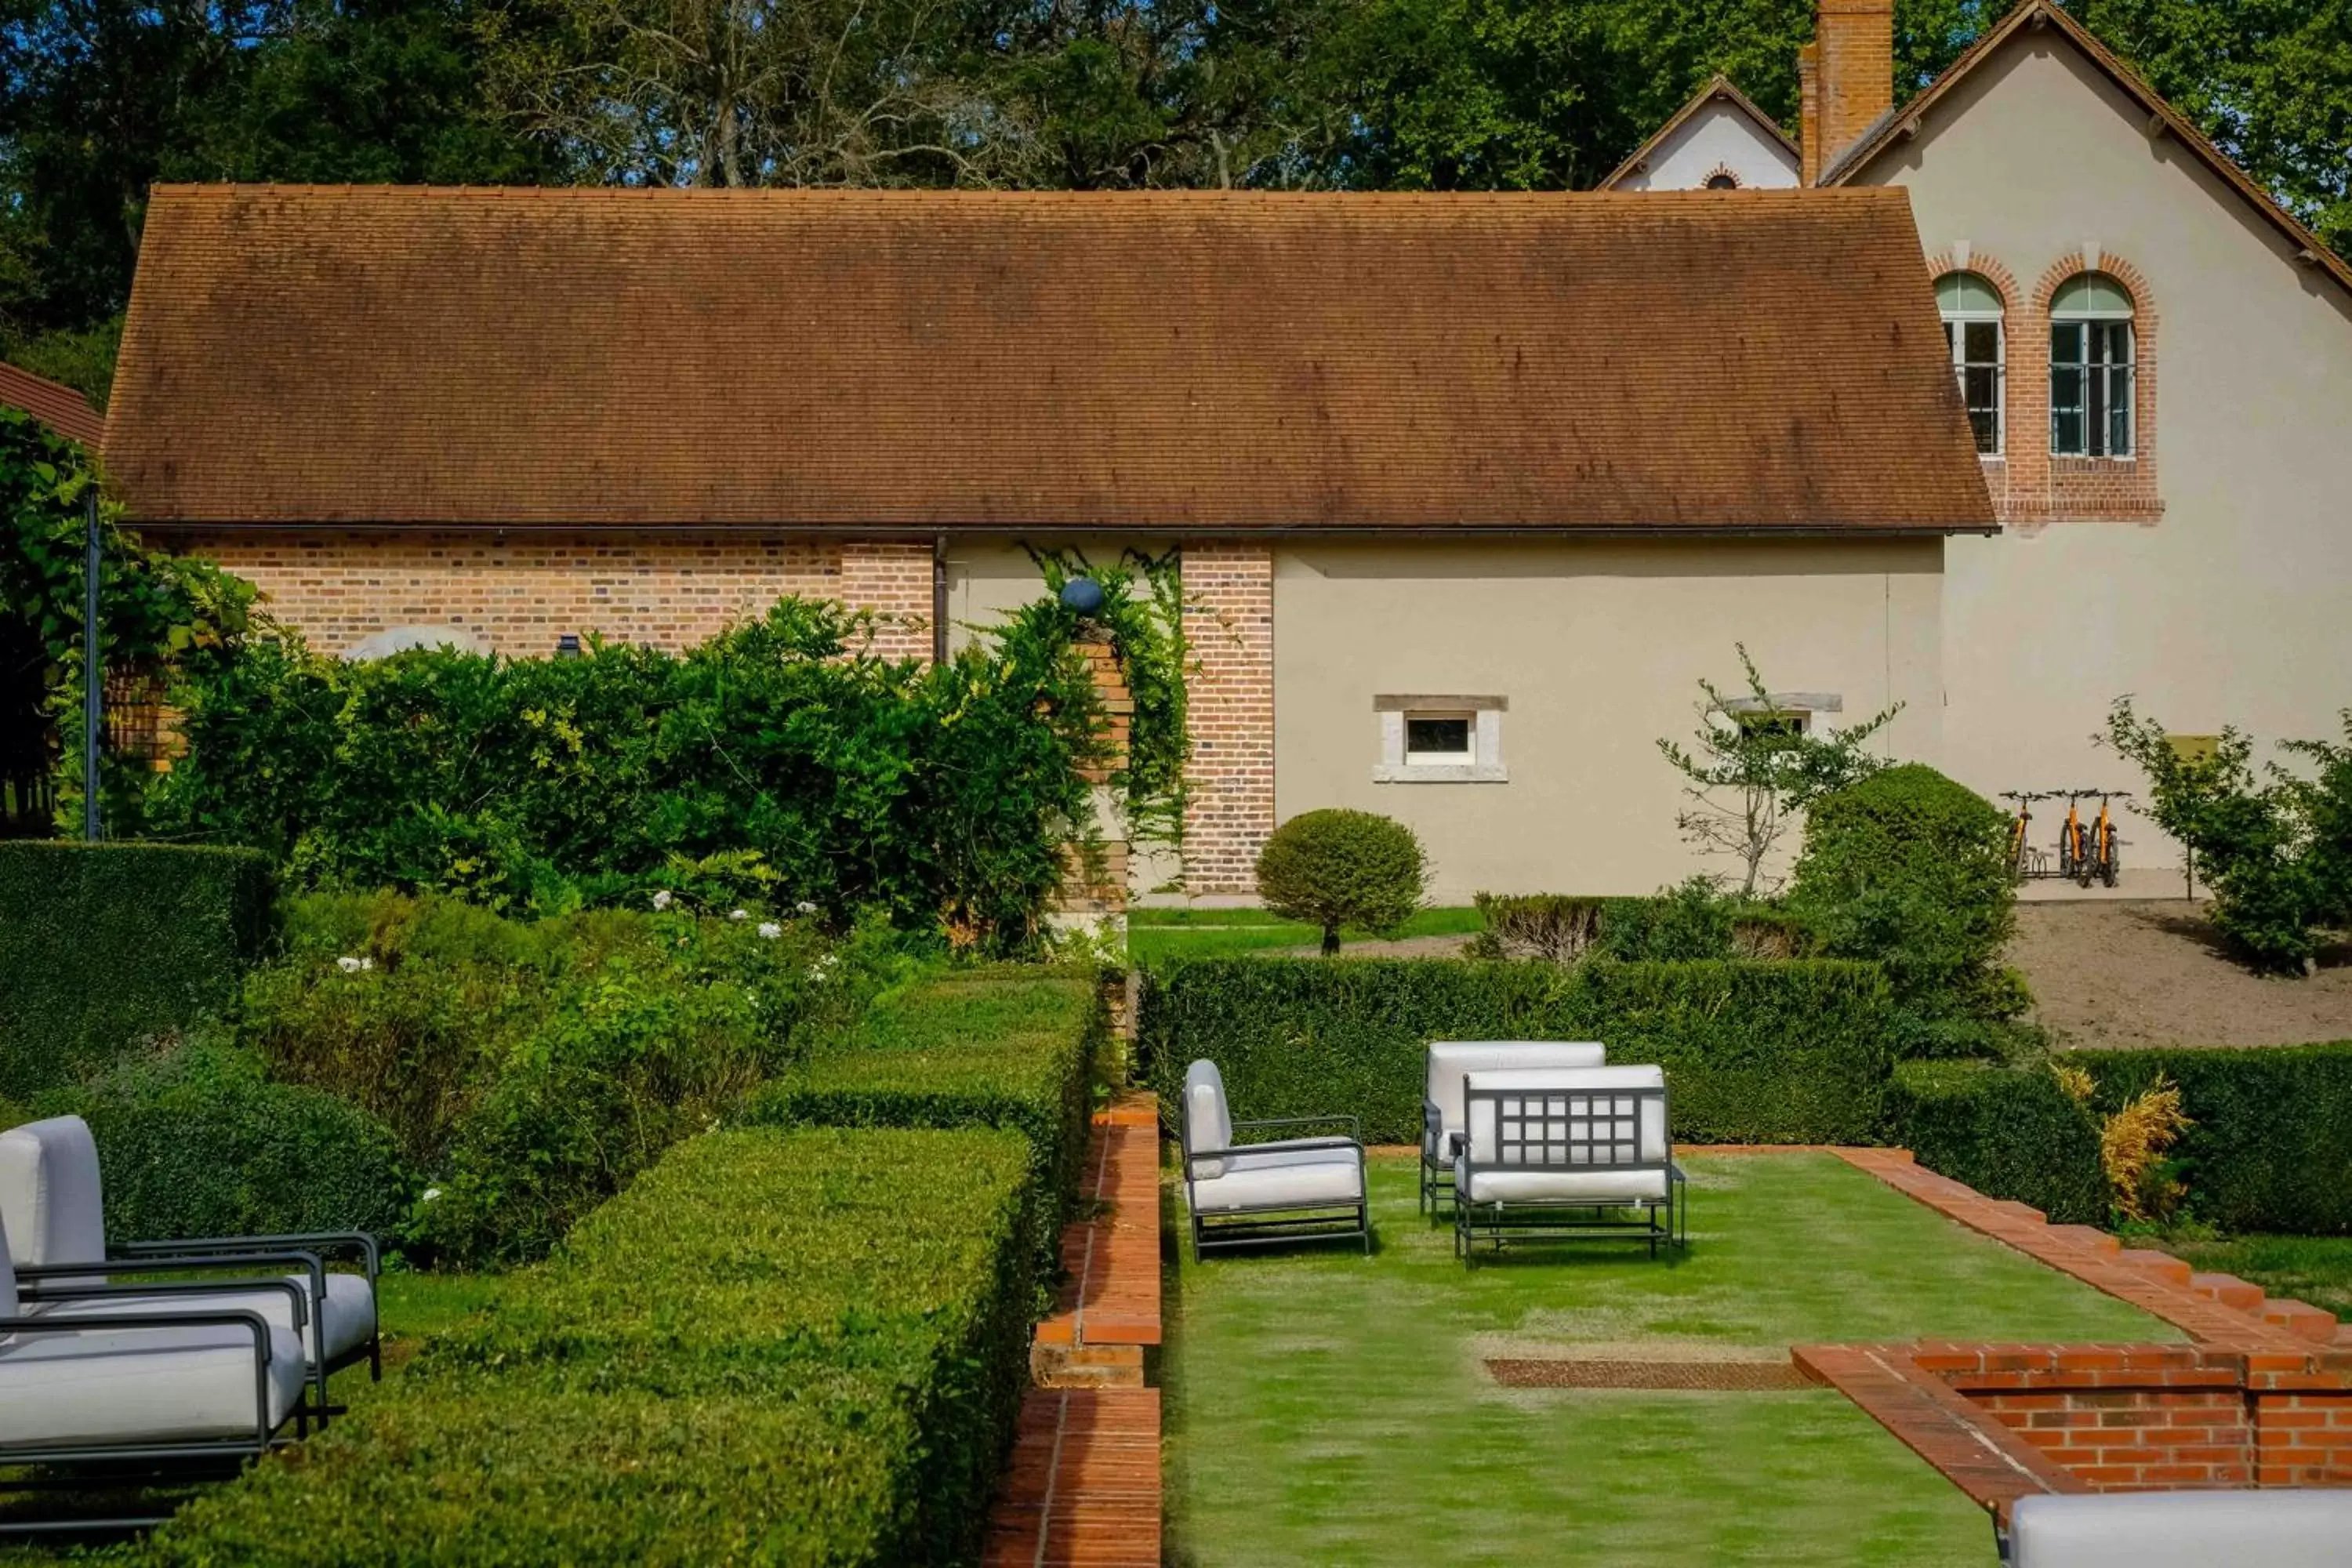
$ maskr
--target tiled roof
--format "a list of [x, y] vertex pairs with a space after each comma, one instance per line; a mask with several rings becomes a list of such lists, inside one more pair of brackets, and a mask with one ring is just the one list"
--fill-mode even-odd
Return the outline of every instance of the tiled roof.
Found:
[[2168, 133], [2229, 185], [2292, 245], [2297, 262], [2324, 272], [2352, 291], [2352, 263], [2332, 250], [2135, 71], [2105, 47], [2087, 27], [2052, 0], [2026, 0], [1978, 38], [1948, 69], [1906, 103], [1888, 110], [1822, 172], [1818, 183], [1824, 187], [1846, 186], [1907, 129], [1915, 132], [1927, 115], [2008, 41], [2024, 30], [2053, 29], [2148, 114], [2147, 134]]
[[1953, 384], [1907, 199], [1899, 190], [1425, 196], [163, 187], [153, 194], [110, 406], [109, 465], [137, 521], [536, 525], [689, 524], [897, 529], [1991, 528], [1991, 510]]
[[0, 363], [0, 406], [15, 407], [27, 413], [52, 430], [95, 450], [100, 446], [106, 420], [79, 391], [4, 363]]

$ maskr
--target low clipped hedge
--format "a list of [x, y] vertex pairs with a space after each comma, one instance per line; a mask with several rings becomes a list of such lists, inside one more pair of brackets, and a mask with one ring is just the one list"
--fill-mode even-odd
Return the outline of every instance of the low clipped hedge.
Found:
[[1422, 1126], [1425, 1043], [1433, 1038], [1587, 1038], [1603, 1041], [1613, 1062], [1662, 1064], [1669, 1075], [1675, 1138], [1686, 1142], [1868, 1142], [1879, 1131], [1889, 1070], [1890, 998], [1883, 975], [1871, 964], [1822, 961], [1622, 963], [1594, 959], [1568, 971], [1543, 964], [1423, 960], [1240, 958], [1171, 961], [1146, 973], [1139, 1043], [1144, 1072], [1172, 1116], [1188, 1063], [1202, 1057], [1219, 1063], [1237, 1118], [1253, 1119], [1347, 1112], [1358, 1115], [1370, 1142], [1417, 1142]]
[[1032, 1274], [1024, 1241], [1038, 1202], [1028, 1140], [1011, 1130], [757, 1129], [717, 1132], [688, 1141], [576, 1229], [552, 1258], [515, 1277], [496, 1305], [426, 1348], [396, 1384], [301, 1449], [195, 1501], [141, 1549], [145, 1563], [181, 1565], [338, 1563], [934, 1564], [973, 1561], [1024, 1386]]
[[37, 1097], [21, 1109], [26, 1117], [78, 1114], [89, 1122], [100, 1154], [108, 1234], [122, 1240], [396, 1228], [407, 1209], [409, 1189], [390, 1130], [363, 1110], [323, 1091], [268, 1080], [257, 1055], [225, 1046], [200, 1043], [159, 1056], [129, 1059], [100, 1079]]
[[2091, 1072], [2096, 1086], [2092, 1106], [2102, 1114], [2111, 1113], [2162, 1078], [2180, 1086], [2183, 1110], [2193, 1121], [2176, 1147], [2190, 1214], [2227, 1230], [2318, 1235], [2352, 1235], [2352, 1041], [2295, 1047], [2221, 1047], [2074, 1052], [2067, 1060]]
[[982, 1126], [1016, 1129], [1029, 1138], [1039, 1190], [1049, 1197], [1034, 1213], [1030, 1240], [1042, 1279], [1049, 1277], [1058, 1256], [1058, 1236], [1076, 1190], [1087, 1143], [1090, 1068], [1108, 1030], [1100, 988], [1089, 979], [985, 972], [928, 982], [879, 998], [843, 1043], [816, 1052], [751, 1097], [740, 1119], [757, 1124], [944, 1128]]
[[2053, 1223], [2105, 1225], [2109, 1217], [2108, 1189], [2101, 1163], [2099, 1132], [2093, 1116], [2069, 1097], [2044, 1066], [2017, 1068], [1967, 1061], [1916, 1061], [1898, 1065], [1888, 1098], [1888, 1141], [1911, 1150], [1921, 1164], [1990, 1196], [2024, 1202], [2044, 1211]]
[[185, 1026], [236, 998], [245, 969], [259, 955], [272, 934], [273, 881], [266, 858], [248, 850], [151, 844], [0, 841], [0, 1097], [23, 1099], [106, 1067], [143, 1037]]

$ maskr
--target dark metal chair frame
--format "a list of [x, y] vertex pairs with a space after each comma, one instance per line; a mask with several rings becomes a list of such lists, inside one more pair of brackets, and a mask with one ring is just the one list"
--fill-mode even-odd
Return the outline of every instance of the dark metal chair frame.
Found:
[[[104, 1261], [16, 1267], [20, 1296], [28, 1300], [58, 1300], [58, 1284], [119, 1273], [187, 1273], [268, 1265], [302, 1267], [310, 1280], [309, 1310], [298, 1298], [294, 1321], [299, 1333], [306, 1323], [316, 1321], [320, 1360], [305, 1359], [314, 1403], [304, 1413], [324, 1427], [331, 1416], [347, 1413], [347, 1407], [330, 1404], [327, 1381], [331, 1373], [365, 1361], [373, 1382], [382, 1381], [381, 1305], [376, 1308], [376, 1323], [366, 1341], [332, 1358], [324, 1356], [325, 1258], [331, 1251], [357, 1255], [373, 1297], [377, 1293], [381, 1253], [375, 1237], [358, 1232], [317, 1232], [257, 1237], [196, 1238], [110, 1245]], [[121, 1288], [124, 1295], [171, 1293], [160, 1286]], [[97, 1294], [94, 1290], [68, 1284], [65, 1288], [78, 1294]], [[268, 1281], [245, 1280], [240, 1288], [248, 1289]]]
[[[0, 1447], [0, 1469], [26, 1472], [0, 1483], [0, 1490], [25, 1492], [90, 1490], [183, 1483], [222, 1473], [234, 1474], [247, 1461], [307, 1436], [311, 1412], [299, 1401], [288, 1416], [297, 1427], [292, 1439], [281, 1435], [284, 1420], [272, 1424], [268, 1414], [271, 1331], [261, 1314], [248, 1309], [190, 1310], [110, 1315], [102, 1319], [0, 1318], [0, 1335], [110, 1332], [123, 1330], [225, 1326], [246, 1326], [254, 1335], [256, 1415], [252, 1435], [175, 1443], [134, 1442]], [[49, 1286], [38, 1299], [55, 1300], [115, 1296], [187, 1295], [283, 1288], [292, 1298], [298, 1325], [304, 1321], [300, 1285], [283, 1278], [121, 1286]], [[0, 1522], [0, 1538], [138, 1531], [162, 1523], [168, 1515], [10, 1519]]]
[[[1473, 1266], [1479, 1239], [1490, 1240], [1497, 1256], [1509, 1240], [1623, 1237], [1645, 1239], [1654, 1258], [1662, 1241], [1673, 1248], [1687, 1246], [1687, 1194], [1685, 1174], [1672, 1158], [1671, 1141], [1664, 1159], [1644, 1159], [1640, 1152], [1644, 1105], [1656, 1100], [1664, 1118], [1666, 1095], [1664, 1088], [1580, 1088], [1474, 1089], [1465, 1085], [1465, 1128], [1476, 1127], [1478, 1103], [1492, 1102], [1496, 1159], [1478, 1161], [1474, 1136], [1465, 1130], [1454, 1203], [1455, 1256]], [[1479, 1173], [1660, 1172], [1666, 1179], [1664, 1197], [1601, 1199], [1571, 1198], [1473, 1203], [1466, 1193]], [[1607, 1116], [1505, 1115], [1504, 1102], [1570, 1099], [1612, 1101]], [[1501, 1158], [1514, 1149], [1522, 1156], [1516, 1161]], [[1552, 1123], [1560, 1124], [1560, 1137], [1549, 1135]]]
[[[1192, 1250], [1196, 1263], [1212, 1248], [1240, 1248], [1305, 1240], [1359, 1239], [1366, 1255], [1370, 1255], [1369, 1188], [1359, 1118], [1344, 1114], [1233, 1122], [1233, 1133], [1293, 1127], [1347, 1125], [1349, 1136], [1296, 1139], [1192, 1152], [1189, 1096], [1180, 1097], [1180, 1148], [1184, 1153], [1184, 1178]], [[1264, 1152], [1352, 1149], [1357, 1159], [1360, 1197], [1356, 1203], [1305, 1205], [1287, 1204], [1219, 1211], [1204, 1217], [1196, 1200], [1195, 1163]]]

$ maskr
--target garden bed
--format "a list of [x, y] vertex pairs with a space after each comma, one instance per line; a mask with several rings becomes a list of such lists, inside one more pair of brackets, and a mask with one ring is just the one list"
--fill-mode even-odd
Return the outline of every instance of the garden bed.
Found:
[[1686, 1254], [1653, 1262], [1638, 1249], [1602, 1242], [1524, 1254], [1466, 1273], [1452, 1256], [1451, 1230], [1417, 1214], [1411, 1159], [1380, 1158], [1371, 1166], [1379, 1247], [1370, 1260], [1337, 1248], [1183, 1263], [1173, 1277], [1167, 1360], [1171, 1542], [1175, 1559], [1192, 1563], [1419, 1563], [1440, 1543], [1464, 1562], [1548, 1557], [1594, 1564], [1679, 1562], [1984, 1563], [1993, 1549], [1986, 1515], [1833, 1390], [1706, 1391], [1498, 1387], [1486, 1363], [1556, 1357], [1582, 1346], [1621, 1360], [1730, 1360], [1780, 1352], [1796, 1342], [1935, 1338], [2179, 1341], [2170, 1326], [1959, 1227], [1825, 1153], [1702, 1157], [1691, 1160], [1693, 1243]]
[[2210, 904], [2172, 899], [2143, 901], [2080, 901], [2021, 903], [2017, 931], [2005, 958], [2026, 974], [2035, 998], [2034, 1019], [2074, 1047], [2244, 1046], [2301, 1043], [2352, 1038], [2352, 944], [2322, 948], [2315, 974], [2299, 980], [2262, 975], [2228, 951], [2210, 922]]

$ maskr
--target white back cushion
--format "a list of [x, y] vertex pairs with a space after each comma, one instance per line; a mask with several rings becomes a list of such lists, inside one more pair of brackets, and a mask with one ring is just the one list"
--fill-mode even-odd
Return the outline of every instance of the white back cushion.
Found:
[[67, 1116], [22, 1125], [0, 1134], [0, 1221], [13, 1239], [16, 1256], [34, 1266], [101, 1262], [106, 1253], [98, 1152], [87, 1124], [79, 1117]]
[[2263, 1568], [2317, 1568], [2352, 1562], [2352, 1489], [2262, 1489], [2027, 1496], [2014, 1505], [2011, 1531], [2013, 1568], [2207, 1568], [2217, 1563], [2261, 1564]]
[[1464, 1128], [1463, 1077], [1465, 1073], [1513, 1068], [1598, 1068], [1605, 1062], [1605, 1048], [1601, 1043], [1538, 1040], [1507, 1041], [1432, 1041], [1428, 1047], [1426, 1098], [1440, 1108], [1444, 1131], [1458, 1132]]
[[[1545, 1109], [1526, 1113], [1552, 1120], [1586, 1120], [1613, 1115], [1618, 1107], [1608, 1091], [1666, 1087], [1662, 1068], [1653, 1065], [1573, 1068], [1517, 1068], [1465, 1075], [1466, 1089], [1523, 1091], [1529, 1100], [1543, 1100]], [[1665, 1098], [1662, 1095], [1640, 1102], [1637, 1152], [1643, 1161], [1665, 1161], [1670, 1155]], [[1493, 1100], [1470, 1103], [1467, 1131], [1472, 1160], [1481, 1164], [1496, 1163], [1500, 1152]]]
[[4, 1222], [0, 1224], [0, 1317], [14, 1317], [19, 1314], [19, 1304], [16, 1290], [16, 1279]]
[[[1187, 1154], [1232, 1147], [1233, 1131], [1220, 1069], [1213, 1061], [1200, 1059], [1191, 1064], [1186, 1073]], [[1213, 1179], [1223, 1175], [1226, 1169], [1223, 1161], [1208, 1161], [1192, 1167], [1195, 1177]]]

